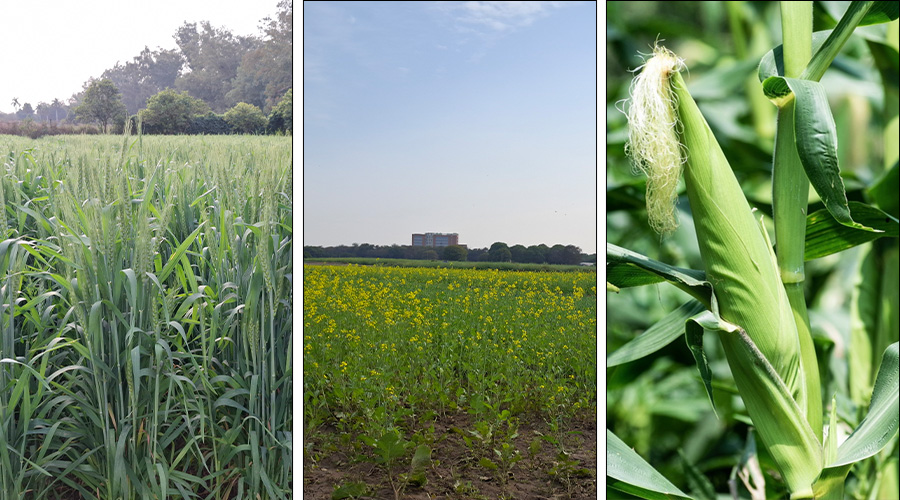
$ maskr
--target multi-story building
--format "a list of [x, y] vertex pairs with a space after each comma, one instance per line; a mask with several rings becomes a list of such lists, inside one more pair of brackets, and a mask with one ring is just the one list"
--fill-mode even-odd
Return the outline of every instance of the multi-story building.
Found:
[[440, 247], [444, 247], [452, 245], [458, 245], [458, 233], [425, 233], [423, 234], [412, 234], [412, 246], [422, 246], [435, 248]]

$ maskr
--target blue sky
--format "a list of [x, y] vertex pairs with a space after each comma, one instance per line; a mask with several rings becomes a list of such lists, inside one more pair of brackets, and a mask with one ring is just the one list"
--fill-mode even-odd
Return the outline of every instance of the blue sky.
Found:
[[410, 244], [411, 232], [455, 232], [468, 247], [487, 247], [497, 240], [511, 244], [573, 244], [590, 254], [597, 250], [597, 112], [597, 8], [594, 2], [303, 2], [303, 204], [304, 244], [326, 246], [351, 243]]

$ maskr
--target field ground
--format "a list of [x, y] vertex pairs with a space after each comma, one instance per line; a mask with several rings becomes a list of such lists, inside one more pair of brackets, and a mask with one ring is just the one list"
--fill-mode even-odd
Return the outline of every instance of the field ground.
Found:
[[304, 495], [311, 498], [589, 498], [596, 497], [596, 273], [547, 272], [314, 265], [304, 267]]
[[[434, 499], [490, 499], [505, 498], [521, 500], [564, 499], [597, 499], [597, 446], [596, 413], [571, 420], [566, 428], [554, 433], [549, 425], [536, 416], [519, 418], [518, 437], [511, 441], [517, 449], [526, 450], [535, 442], [541, 445], [509, 471], [505, 479], [480, 465], [460, 434], [452, 429], [472, 430], [474, 422], [471, 415], [460, 413], [437, 419], [419, 433], [427, 433], [433, 425], [433, 438], [440, 459], [434, 461], [426, 473], [427, 482], [421, 487], [406, 487], [401, 498], [415, 500]], [[333, 429], [321, 430], [321, 444], [306, 442], [304, 446], [331, 448], [331, 452], [304, 460], [303, 481], [304, 499], [333, 499], [335, 488], [355, 483], [365, 484], [365, 492], [360, 498], [394, 499], [394, 491], [387, 476], [389, 472], [386, 467], [341, 451], [335, 443], [339, 441], [337, 431]], [[409, 468], [410, 463], [401, 463], [397, 469]]]

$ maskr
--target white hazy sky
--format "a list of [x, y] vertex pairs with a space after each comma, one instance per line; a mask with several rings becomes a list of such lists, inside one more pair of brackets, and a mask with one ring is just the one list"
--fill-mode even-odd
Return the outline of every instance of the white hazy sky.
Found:
[[455, 232], [468, 247], [488, 247], [497, 240], [512, 244], [574, 244], [590, 254], [597, 251], [597, 4], [593, 2], [304, 2], [303, 9], [303, 208], [304, 244], [328, 246], [354, 243], [409, 244], [413, 232]]
[[84, 82], [121, 62], [131, 61], [144, 47], [170, 49], [176, 47], [173, 35], [184, 22], [210, 21], [215, 27], [224, 27], [238, 35], [259, 35], [258, 25], [264, 17], [276, 17], [278, 0], [156, 0], [149, 2], [111, 0], [0, 0], [0, 66], [4, 75], [0, 79], [0, 112], [13, 112], [12, 99], [17, 97], [21, 104], [28, 102], [34, 107], [41, 101], [49, 102], [56, 98], [64, 100], [81, 90]]

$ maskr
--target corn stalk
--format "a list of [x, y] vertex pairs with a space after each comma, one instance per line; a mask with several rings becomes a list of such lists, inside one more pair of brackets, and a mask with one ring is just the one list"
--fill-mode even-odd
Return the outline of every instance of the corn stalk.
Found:
[[[832, 404], [828, 434], [823, 437], [823, 413], [819, 364], [812, 341], [804, 294], [808, 190], [811, 182], [836, 222], [856, 231], [882, 232], [853, 219], [838, 170], [834, 124], [823, 89], [817, 82], [856, 26], [897, 18], [896, 10], [882, 2], [854, 2], [834, 31], [813, 37], [811, 2], [782, 3], [782, 20], [785, 44], [766, 55], [759, 68], [765, 96], [778, 107], [774, 170], [774, 214], [778, 252], [776, 256], [763, 225], [754, 217], [729, 164], [681, 76], [683, 61], [659, 45], [632, 84], [627, 151], [638, 169], [647, 174], [647, 208], [651, 226], [666, 235], [674, 230], [677, 175], [682, 171], [706, 274], [670, 268], [615, 247], [607, 250], [613, 271], [627, 264], [692, 291], [684, 276], [712, 289], [704, 305], [709, 309], [687, 319], [684, 331], [712, 402], [710, 374], [702, 348], [703, 330], [717, 332], [739, 393], [759, 435], [775, 462], [793, 499], [842, 497], [844, 480], [852, 464], [875, 455], [893, 439], [898, 429], [898, 343], [890, 344], [885, 350], [866, 417], [846, 442], [838, 447], [835, 432], [835, 408]], [[627, 360], [645, 354], [658, 338], [672, 337], [673, 329], [663, 325], [654, 336], [628, 346]], [[665, 485], [655, 492], [682, 495]], [[610, 281], [618, 289], [632, 279]], [[621, 455], [607, 456], [612, 462], [624, 460]], [[644, 467], [637, 461], [629, 461], [634, 468]]]

